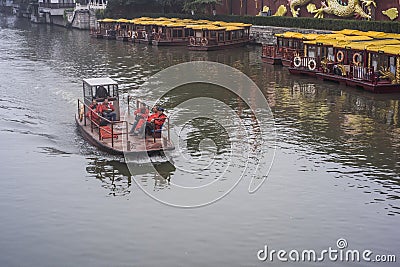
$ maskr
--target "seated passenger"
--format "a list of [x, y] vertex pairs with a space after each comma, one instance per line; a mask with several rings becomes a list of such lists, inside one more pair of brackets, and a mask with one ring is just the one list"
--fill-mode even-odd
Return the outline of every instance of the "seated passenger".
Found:
[[141, 127], [146, 119], [147, 119], [149, 112], [149, 111], [144, 103], [141, 103], [139, 108], [134, 112], [135, 118], [135, 120], [131, 129], [128, 133], [137, 135], [138, 134], [134, 132], [136, 131], [137, 132]]
[[102, 116], [111, 121], [116, 121], [117, 117], [117, 115], [115, 111], [115, 109], [111, 102], [110, 103], [106, 97], [103, 102], [102, 104], [98, 105], [98, 111]]
[[150, 122], [149, 119], [146, 123], [145, 132], [145, 134], [151, 135], [154, 131], [162, 130], [161, 129], [167, 117], [163, 112], [164, 112], [164, 109], [162, 107], [158, 107], [157, 109], [157, 113], [153, 114], [155, 115], [150, 118], [149, 116]]
[[143, 136], [145, 132], [145, 130], [146, 124], [151, 122], [152, 118], [153, 118], [157, 115], [157, 111], [158, 107], [156, 106], [155, 105], [152, 109], [152, 114], [150, 115], [147, 114], [147, 119], [143, 119], [139, 120], [137, 125], [132, 135], [139, 135]]
[[110, 96], [109, 95], [109, 94], [107, 90], [104, 86], [99, 86], [98, 88], [97, 86], [95, 97], [97, 99], [102, 99], [102, 100]]
[[92, 110], [88, 110], [86, 114], [86, 118], [87, 116], [88, 118], [93, 120], [94, 122], [98, 123], [99, 118], [97, 108], [98, 104], [96, 100], [94, 99], [91, 105], [89, 105], [89, 108]]

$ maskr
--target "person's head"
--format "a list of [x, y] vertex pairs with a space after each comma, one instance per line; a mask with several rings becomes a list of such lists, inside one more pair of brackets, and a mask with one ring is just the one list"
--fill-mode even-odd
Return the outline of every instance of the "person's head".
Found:
[[162, 107], [158, 107], [157, 109], [157, 113], [160, 114], [161, 114], [165, 111], [164, 110]]
[[155, 113], [158, 111], [158, 106], [154, 106], [152, 109], [152, 112]]
[[108, 104], [108, 100], [109, 99], [105, 98], [103, 104]]
[[97, 100], [95, 99], [93, 99], [92, 102], [93, 105], [96, 105], [97, 104]]
[[142, 109], [146, 107], [145, 103], [141, 102], [140, 103], [140, 108], [142, 108]]

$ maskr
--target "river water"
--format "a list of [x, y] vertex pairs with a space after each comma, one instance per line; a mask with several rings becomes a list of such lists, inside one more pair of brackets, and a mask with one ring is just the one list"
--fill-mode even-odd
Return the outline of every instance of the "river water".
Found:
[[[87, 32], [42, 25], [32, 25], [27, 21], [1, 15], [0, 20], [0, 154], [1, 159], [0, 198], [0, 266], [250, 266], [283, 265], [276, 259], [264, 262], [257, 259], [257, 252], [266, 245], [271, 249], [296, 250], [337, 248], [336, 241], [340, 238], [346, 239], [349, 249], [370, 250], [375, 254], [395, 254], [400, 261], [400, 240], [398, 228], [400, 220], [400, 95], [376, 95], [310, 78], [290, 76], [285, 67], [264, 65], [260, 59], [260, 47], [250, 47], [220, 52], [189, 52], [184, 48], [153, 47], [90, 39]], [[119, 82], [122, 95], [147, 96], [140, 86], [152, 75], [170, 66], [193, 60], [207, 60], [227, 64], [245, 73], [258, 85], [267, 99], [275, 117], [277, 149], [273, 166], [267, 180], [255, 194], [248, 194], [246, 183], [241, 183], [227, 196], [211, 205], [192, 209], [175, 208], [156, 201], [144, 193], [134, 182], [135, 175], [146, 182], [153, 190], [175, 194], [168, 181], [201, 185], [201, 181], [186, 179], [180, 170], [171, 164], [157, 164], [157, 172], [146, 162], [137, 164], [132, 175], [121, 158], [102, 153], [82, 139], [75, 126], [76, 99], [82, 96], [81, 79], [91, 77], [110, 76]], [[201, 133], [192, 127], [186, 135], [195, 139], [207, 133], [207, 127]], [[294, 265], [332, 266], [332, 261], [326, 260], [321, 263], [294, 263]], [[363, 266], [375, 264], [362, 262], [340, 262], [339, 266], [350, 265]], [[398, 266], [394, 263], [386, 263], [381, 266]], [[179, 99], [182, 95], [172, 95], [172, 99]], [[193, 86], [193, 94], [199, 91]]]

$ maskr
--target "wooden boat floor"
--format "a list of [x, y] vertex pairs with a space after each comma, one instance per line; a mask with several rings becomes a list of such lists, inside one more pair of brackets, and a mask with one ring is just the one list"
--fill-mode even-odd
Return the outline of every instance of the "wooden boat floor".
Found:
[[[154, 143], [154, 139], [152, 136], [148, 136], [144, 139], [143, 137], [129, 135], [126, 134], [125, 127], [117, 124], [114, 127], [113, 133], [118, 135], [118, 138], [114, 138], [114, 144], [112, 144], [112, 138], [100, 139], [99, 136], [99, 131], [98, 127], [94, 126], [92, 132], [90, 121], [89, 119], [86, 119], [86, 125], [84, 125], [84, 120], [80, 121], [77, 119], [78, 126], [84, 131], [84, 135], [86, 135], [90, 142], [99, 147], [117, 154], [121, 154], [125, 152], [141, 153], [148, 152], [158, 152], [166, 150], [173, 150], [174, 148], [173, 144], [164, 137], [160, 138], [156, 138]], [[130, 129], [131, 125], [128, 123], [128, 132]], [[128, 118], [128, 122], [132, 122], [132, 119]], [[130, 147], [127, 146], [129, 140]], [[163, 140], [165, 145], [163, 146], [162, 144]], [[122, 117], [121, 120], [125, 120]]]

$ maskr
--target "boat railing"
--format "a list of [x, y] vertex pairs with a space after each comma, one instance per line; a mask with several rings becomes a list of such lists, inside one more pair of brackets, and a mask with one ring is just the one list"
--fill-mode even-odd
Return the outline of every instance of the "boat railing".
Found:
[[189, 38], [189, 46], [208, 46], [223, 45], [227, 45], [234, 44], [246, 41], [249, 41], [248, 36], [247, 38], [245, 37], [237, 38], [226, 40], [228, 39], [222, 40], [220, 40], [216, 37], [209, 38], [203, 37], [196, 37], [192, 36], [190, 37]]
[[354, 79], [370, 81], [371, 82], [373, 82], [375, 78], [373, 68], [371, 68], [360, 66], [352, 66], [351, 69], [351, 74]]
[[275, 48], [275, 45], [273, 45], [265, 44], [264, 46], [263, 44], [262, 51], [262, 56], [265, 57], [269, 57], [273, 58], [277, 56], [278, 52], [277, 54], [278, 50], [276, 46]]
[[[112, 121], [106, 118], [99, 114], [88, 105], [84, 103], [78, 99], [78, 113], [83, 121], [85, 127], [89, 121], [92, 134], [96, 129], [98, 132], [98, 137], [100, 141], [104, 139], [105, 132], [111, 140], [111, 145], [113, 148], [116, 142], [122, 142], [122, 138], [118, 140], [118, 136], [125, 136], [128, 141], [128, 121]], [[109, 129], [101, 125], [101, 124], [105, 123], [110, 126]], [[128, 152], [130, 149], [130, 145], [127, 141], [127, 146]]]
[[[131, 103], [135, 103], [135, 109], [138, 109], [140, 106], [140, 104], [144, 104], [149, 110], [150, 108], [145, 102], [140, 100], [141, 99], [136, 99], [134, 102], [130, 99], [133, 98], [129, 95], [128, 94], [127, 98], [128, 114], [130, 114]], [[170, 141], [170, 121], [168, 115], [162, 127], [163, 130], [161, 131], [162, 130], [158, 131], [161, 133], [166, 130], [167, 132], [167, 140]], [[156, 134], [155, 136], [156, 131], [153, 131], [152, 133], [153, 137], [155, 143], [156, 141]], [[165, 120], [163, 119], [154, 119], [157, 120]]]
[[159, 41], [189, 41], [187, 40], [191, 37], [187, 36], [181, 36], [179, 37], [175, 36], [175, 37], [170, 34], [163, 33], [157, 32], [155, 33], [153, 33], [154, 40]]
[[[161, 129], [155, 129], [155, 126], [152, 133], [154, 144], [156, 141], [156, 134], [158, 133], [162, 134], [163, 131], [167, 130], [167, 135], [166, 140], [170, 141], [170, 126], [169, 117], [165, 117], [167, 118], [156, 118], [153, 120], [164, 120], [164, 122]], [[166, 144], [163, 145], [166, 146]]]
[[319, 58], [313, 57], [297, 56], [293, 56], [293, 59], [291, 60], [292, 64], [292, 66], [296, 68], [307, 69], [311, 71], [318, 71], [320, 68], [320, 63], [318, 59]]
[[291, 61], [297, 55], [301, 55], [302, 57], [302, 53], [298, 50], [300, 49], [292, 48], [282, 48], [280, 49], [282, 50], [278, 51], [281, 55], [283, 59], [289, 60]]
[[132, 96], [128, 95], [127, 98], [127, 105], [129, 115], [130, 113], [131, 104], [134, 103], [135, 105], [135, 109], [138, 109], [140, 105], [140, 104], [144, 104], [148, 109], [149, 107], [145, 102], [140, 100], [141, 99], [135, 99], [135, 101], [132, 101]]

